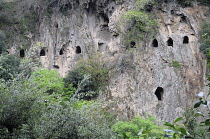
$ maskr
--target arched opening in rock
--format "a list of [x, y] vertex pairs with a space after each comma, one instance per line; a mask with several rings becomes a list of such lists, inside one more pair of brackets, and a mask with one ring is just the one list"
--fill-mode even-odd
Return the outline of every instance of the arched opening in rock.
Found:
[[44, 49], [43, 48], [40, 52], [40, 56], [45, 56], [46, 54]]
[[168, 46], [172, 46], [173, 48], [173, 42], [172, 38], [169, 38], [167, 42]]
[[184, 36], [183, 40], [183, 44], [188, 44], [189, 42], [189, 40], [188, 36]]
[[159, 101], [161, 101], [163, 99], [163, 95], [164, 91], [162, 87], [158, 87], [155, 92], [155, 94]]
[[21, 49], [20, 52], [20, 57], [25, 57], [25, 53], [24, 49]]
[[152, 43], [153, 48], [154, 47], [158, 47], [158, 42], [155, 38]]
[[137, 44], [133, 41], [130, 42], [131, 48], [136, 48], [135, 44], [136, 45]]
[[81, 53], [81, 49], [80, 46], [77, 46], [76, 48], [76, 52], [77, 54]]
[[63, 55], [64, 53], [64, 49], [62, 47], [59, 52], [59, 55]]

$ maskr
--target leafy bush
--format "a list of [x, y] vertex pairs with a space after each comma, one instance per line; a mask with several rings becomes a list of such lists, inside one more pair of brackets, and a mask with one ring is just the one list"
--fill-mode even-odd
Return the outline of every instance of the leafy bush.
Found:
[[81, 60], [76, 64], [74, 69], [70, 71], [69, 71], [68, 75], [64, 78], [65, 86], [67, 88], [69, 84], [72, 84], [74, 88], [79, 88], [79, 90], [77, 90], [77, 96], [82, 99], [88, 100], [97, 96], [99, 91], [99, 90], [104, 89], [104, 88], [108, 83], [109, 76], [108, 75], [108, 69], [106, 68], [105, 67], [103, 59], [101, 55], [99, 54], [95, 54], [88, 59], [90, 60]]
[[[200, 100], [195, 103], [193, 108], [187, 110], [183, 116], [184, 117], [180, 117], [174, 120], [173, 123], [166, 122], [164, 125], [169, 127], [169, 128], [173, 129], [173, 132], [170, 133], [174, 134], [170, 136], [174, 138], [174, 139], [179, 138], [183, 138], [202, 139], [208, 139], [210, 135], [210, 128], [209, 130], [210, 122], [210, 111], [209, 106], [210, 102], [207, 101], [210, 94], [209, 92], [206, 96], [205, 96], [203, 92], [200, 92], [198, 95], [199, 99]], [[201, 113], [198, 108], [201, 106], [202, 105], [206, 108], [204, 113]], [[184, 124], [181, 124], [179, 123], [182, 119]]]
[[33, 73], [32, 71], [31, 78], [33, 81], [34, 82], [39, 84], [39, 85], [38, 89], [42, 89], [46, 90], [46, 92], [50, 94], [55, 93], [60, 93], [60, 95], [63, 91], [64, 84], [63, 79], [63, 78], [59, 76], [58, 72], [55, 70], [51, 70], [39, 68], [40, 69], [36, 69]]
[[[149, 115], [148, 114], [148, 118], [144, 119], [139, 116], [137, 116], [130, 121], [128, 122], [124, 121], [120, 121], [112, 126], [113, 130], [116, 134], [117, 136], [121, 138], [125, 138], [136, 139], [142, 137], [149, 138], [153, 137], [160, 138], [164, 136], [163, 128], [155, 124], [155, 118]], [[146, 133], [148, 134], [145, 134]]]
[[22, 124], [26, 124], [31, 115], [30, 114], [31, 108], [33, 105], [36, 99], [40, 97], [41, 96], [37, 94], [40, 92], [36, 92], [32, 90], [37, 87], [36, 86], [35, 84], [31, 84], [24, 79], [20, 80], [15, 80], [8, 82], [1, 82], [0, 85], [0, 130], [4, 130], [4, 131], [0, 137], [1, 138], [5, 136], [5, 137], [13, 135], [18, 134], [19, 128], [21, 128]]
[[12, 55], [2, 54], [4, 55], [0, 55], [0, 78], [4, 79], [5, 80], [9, 80], [15, 77], [16, 75], [19, 71], [19, 67], [20, 63], [19, 59]]

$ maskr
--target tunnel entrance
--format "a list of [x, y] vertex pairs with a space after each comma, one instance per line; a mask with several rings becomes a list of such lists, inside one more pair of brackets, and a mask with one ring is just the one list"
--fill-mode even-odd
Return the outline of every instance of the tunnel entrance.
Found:
[[23, 57], [21, 58], [25, 57], [25, 53], [24, 49], [21, 49], [20, 52], [20, 57]]
[[76, 48], [76, 52], [77, 54], [81, 53], [81, 49], [80, 46], [77, 46]]
[[158, 47], [158, 42], [155, 38], [152, 43], [153, 48], [154, 47]]
[[183, 40], [183, 44], [188, 44], [189, 42], [189, 40], [188, 36], [184, 36]]
[[137, 44], [133, 41], [131, 41], [130, 44], [131, 48], [136, 48], [135, 44], [136, 45]]
[[61, 50], [60, 48], [59, 55], [63, 55], [64, 53], [64, 49], [62, 48]]
[[164, 91], [162, 87], [158, 87], [155, 92], [155, 94], [159, 101], [161, 101], [163, 98], [163, 93]]
[[40, 56], [45, 56], [46, 54], [44, 49], [43, 48], [40, 52]]
[[172, 46], [173, 48], [173, 42], [172, 38], [169, 38], [167, 42], [168, 46]]

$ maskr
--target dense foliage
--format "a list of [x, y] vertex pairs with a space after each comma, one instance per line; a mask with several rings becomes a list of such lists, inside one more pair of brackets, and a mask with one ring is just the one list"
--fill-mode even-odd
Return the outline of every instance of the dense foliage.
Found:
[[104, 88], [107, 84], [109, 79], [108, 72], [109, 71], [105, 66], [104, 62], [103, 57], [100, 53], [93, 55], [88, 59], [90, 60], [80, 60], [75, 66], [73, 70], [69, 71], [68, 75], [64, 78], [65, 86], [66, 87], [68, 91], [68, 87], [70, 83], [75, 88], [77, 88], [75, 97], [81, 99], [89, 100], [98, 96], [99, 92], [104, 89]]
[[[64, 83], [61, 77], [59, 77], [57, 72], [53, 70], [42, 69], [38, 68], [27, 76], [25, 74], [26, 72], [22, 71], [18, 73], [14, 77], [9, 80], [1, 80], [0, 85], [0, 138], [76, 138], [74, 139], [83, 138], [100, 138], [105, 139], [114, 137], [110, 127], [113, 123], [112, 116], [107, 115], [107, 111], [104, 107], [104, 103], [97, 102], [87, 103], [70, 98], [66, 99], [66, 95], [63, 90], [64, 88]], [[23, 61], [19, 64], [25, 64]], [[7, 64], [13, 64], [12, 62]], [[24, 65], [20, 65], [21, 68]], [[91, 131], [95, 131], [94, 133]]]
[[154, 123], [156, 122], [155, 118], [149, 115], [148, 114], [148, 118], [144, 119], [138, 116], [137, 116], [130, 121], [128, 122], [124, 121], [120, 121], [114, 125], [113, 126], [113, 130], [117, 135], [119, 137], [124, 138], [137, 139], [141, 137], [150, 138], [154, 137], [159, 138], [163, 137], [164, 135], [163, 127], [159, 126], [156, 124]]
[[0, 54], [0, 78], [6, 80], [8, 80], [14, 78], [19, 71], [20, 69], [19, 67], [20, 63], [19, 58], [18, 60], [15, 56], [6, 54], [2, 54], [1, 56]]

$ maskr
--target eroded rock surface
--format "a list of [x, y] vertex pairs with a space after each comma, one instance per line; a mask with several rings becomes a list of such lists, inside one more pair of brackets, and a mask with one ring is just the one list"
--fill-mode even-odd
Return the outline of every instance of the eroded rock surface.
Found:
[[34, 41], [40, 41], [46, 45], [45, 51], [45, 55], [40, 56], [42, 64], [47, 68], [55, 68], [64, 77], [68, 72], [80, 58], [88, 59], [88, 54], [93, 53], [100, 52], [107, 57], [107, 65], [111, 67], [110, 74], [110, 82], [106, 91], [101, 94], [100, 99], [113, 100], [115, 104], [111, 109], [123, 115], [128, 119], [135, 115], [142, 115], [145, 113], [151, 113], [159, 119], [170, 121], [182, 114], [185, 108], [191, 104], [196, 94], [204, 88], [205, 70], [205, 60], [199, 50], [199, 27], [208, 8], [196, 5], [184, 9], [174, 2], [166, 3], [155, 10], [158, 23], [158, 34], [144, 44], [135, 44], [137, 47], [129, 51], [126, 46], [122, 44], [122, 38], [118, 29], [119, 21], [122, 14], [128, 10], [132, 9], [133, 1], [128, 1], [116, 4], [116, 1], [106, 0], [88, 0], [78, 3], [78, 7], [61, 12], [55, 12], [50, 16], [44, 16], [40, 23], [39, 30], [39, 34]]

